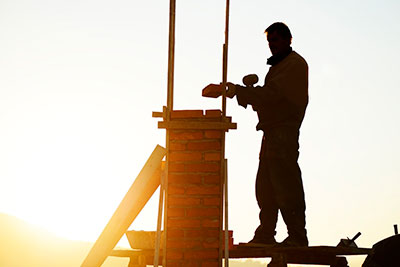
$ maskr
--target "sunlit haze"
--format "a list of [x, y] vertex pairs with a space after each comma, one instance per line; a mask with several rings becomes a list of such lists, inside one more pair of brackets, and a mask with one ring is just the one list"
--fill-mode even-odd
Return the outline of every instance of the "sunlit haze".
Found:
[[[157, 129], [157, 119], [151, 118], [152, 111], [161, 111], [166, 104], [169, 1], [86, 1], [2, 0], [0, 4], [0, 213], [6, 213], [43, 227], [61, 237], [92, 242], [96, 240], [156, 145], [165, 146], [165, 130]], [[400, 2], [392, 0], [284, 1], [233, 1], [231, 5], [228, 71], [228, 80], [239, 84], [245, 74], [256, 73], [261, 81], [268, 70], [266, 61], [270, 54], [264, 33], [265, 28], [275, 21], [283, 21], [289, 26], [293, 35], [292, 47], [307, 60], [309, 67], [309, 87], [310, 101], [300, 135], [300, 160], [306, 197], [307, 227], [310, 245], [337, 245], [340, 239], [362, 233], [356, 244], [362, 247], [370, 247], [378, 241], [393, 234], [393, 224], [400, 224], [400, 156], [400, 104], [400, 55], [398, 51], [400, 44]], [[201, 1], [177, 1], [174, 109], [221, 109], [221, 99], [201, 98], [201, 89], [209, 83], [219, 83], [222, 79], [222, 47], [224, 40], [225, 1], [205, 0]], [[235, 100], [228, 100], [227, 113], [238, 125], [238, 129], [229, 131], [226, 138], [226, 156], [228, 160], [229, 198], [229, 226], [234, 232], [234, 242], [248, 242], [258, 224], [258, 211], [254, 189], [262, 133], [256, 131], [257, 118], [252, 109], [239, 107]], [[138, 230], [156, 230], [158, 190], [130, 228]], [[278, 241], [286, 237], [285, 225], [280, 218], [277, 237]]]

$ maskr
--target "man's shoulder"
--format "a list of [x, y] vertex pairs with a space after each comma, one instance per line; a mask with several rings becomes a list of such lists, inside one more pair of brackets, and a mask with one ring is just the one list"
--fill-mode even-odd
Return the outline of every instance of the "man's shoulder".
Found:
[[308, 65], [305, 59], [299, 54], [295, 51], [293, 51], [288, 55], [287, 59], [291, 61], [296, 63], [297, 64], [301, 64], [307, 66], [308, 66]]
[[277, 72], [282, 71], [286, 69], [289, 70], [295, 68], [293, 69], [304, 70], [308, 70], [308, 65], [305, 59], [295, 51], [292, 51], [292, 52], [280, 62], [276, 65], [272, 66], [270, 70], [279, 71]]

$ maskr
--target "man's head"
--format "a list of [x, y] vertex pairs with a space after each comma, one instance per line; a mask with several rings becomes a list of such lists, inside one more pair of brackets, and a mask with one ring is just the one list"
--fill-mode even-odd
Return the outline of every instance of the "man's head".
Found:
[[278, 55], [286, 52], [290, 48], [292, 37], [291, 33], [287, 25], [281, 22], [276, 22], [269, 26], [265, 31], [269, 45], [272, 55]]

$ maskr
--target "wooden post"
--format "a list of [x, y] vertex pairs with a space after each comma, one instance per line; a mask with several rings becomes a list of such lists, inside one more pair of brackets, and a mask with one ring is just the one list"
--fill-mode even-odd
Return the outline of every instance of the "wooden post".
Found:
[[274, 255], [273, 254], [271, 262], [268, 265], [268, 267], [287, 267], [287, 262], [286, 255], [282, 253], [278, 253]]

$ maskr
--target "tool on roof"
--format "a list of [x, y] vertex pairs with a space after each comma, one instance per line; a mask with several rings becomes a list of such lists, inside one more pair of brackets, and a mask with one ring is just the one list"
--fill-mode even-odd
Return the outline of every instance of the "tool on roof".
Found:
[[361, 232], [359, 232], [351, 239], [350, 240], [347, 236], [347, 239], [341, 239], [338, 245], [336, 246], [339, 247], [353, 247], [357, 248], [358, 247], [355, 242], [355, 241], [361, 234]]

